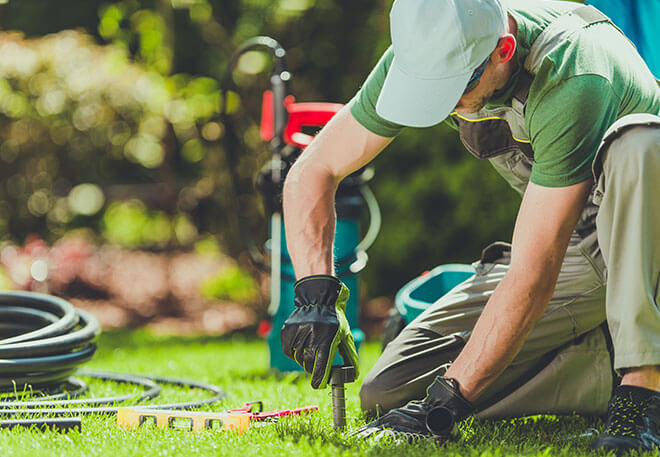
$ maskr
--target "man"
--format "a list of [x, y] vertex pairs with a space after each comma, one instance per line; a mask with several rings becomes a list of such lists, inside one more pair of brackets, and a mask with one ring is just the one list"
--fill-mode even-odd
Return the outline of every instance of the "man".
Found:
[[[446, 440], [455, 422], [475, 412], [482, 417], [546, 413], [603, 413], [609, 396], [607, 428], [593, 445], [609, 449], [653, 449], [660, 446], [660, 208], [660, 88], [630, 42], [597, 9], [569, 2], [477, 0], [396, 0], [390, 13], [392, 43], [351, 103], [332, 119], [292, 168], [284, 187], [284, 212], [288, 246], [298, 279], [295, 289], [295, 309], [281, 331], [283, 350], [312, 374], [312, 387], [324, 387], [337, 349], [346, 363], [357, 364], [357, 355], [342, 311], [348, 291], [332, 274], [333, 192], [342, 178], [372, 160], [405, 126], [424, 127], [445, 121], [458, 130], [465, 146], [473, 155], [490, 160], [499, 173], [523, 196], [510, 246], [498, 242], [484, 251], [475, 276], [453, 289], [413, 321], [388, 346], [365, 380], [361, 392], [362, 408], [369, 414], [387, 413], [361, 430], [363, 437], [389, 429], [397, 433]], [[615, 368], [622, 379], [614, 391], [607, 346], [611, 336]]]

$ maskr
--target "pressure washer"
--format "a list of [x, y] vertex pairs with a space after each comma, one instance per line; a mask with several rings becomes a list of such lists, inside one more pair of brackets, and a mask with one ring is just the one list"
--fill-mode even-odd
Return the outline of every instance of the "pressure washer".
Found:
[[[263, 92], [260, 131], [262, 139], [268, 142], [272, 158], [259, 172], [256, 181], [269, 221], [269, 237], [264, 250], [270, 253], [270, 264], [265, 264], [264, 255], [254, 249], [255, 243], [248, 239], [245, 243], [253, 262], [270, 273], [270, 301], [269, 312], [272, 322], [271, 330], [267, 336], [271, 368], [281, 371], [298, 371], [302, 369], [298, 364], [285, 356], [281, 348], [279, 330], [294, 308], [294, 292], [295, 274], [286, 245], [285, 231], [282, 221], [282, 190], [284, 181], [291, 166], [313, 139], [311, 133], [326, 124], [344, 105], [335, 103], [300, 103], [287, 93], [287, 84], [292, 78], [285, 65], [286, 51], [277, 41], [269, 37], [260, 36], [249, 40], [242, 44], [233, 55], [223, 80], [222, 119], [227, 120], [227, 92], [232, 85], [232, 73], [242, 55], [256, 49], [267, 49], [273, 57], [273, 68], [270, 78], [270, 89]], [[364, 333], [359, 329], [358, 315], [359, 287], [358, 274], [366, 266], [368, 258], [366, 252], [375, 240], [380, 228], [381, 217], [377, 201], [367, 184], [374, 174], [372, 166], [367, 166], [346, 177], [339, 185], [335, 198], [337, 218], [334, 243], [335, 274], [346, 284], [350, 291], [350, 297], [347, 303], [346, 314], [357, 348], [364, 339]], [[370, 224], [365, 236], [360, 240], [359, 221], [364, 204], [369, 212]], [[233, 167], [235, 176], [236, 152], [232, 144], [227, 151], [229, 164]], [[250, 231], [242, 228], [240, 213], [238, 219], [241, 234], [247, 237]], [[237, 178], [233, 178], [234, 194], [236, 185]], [[341, 360], [338, 355], [334, 363], [340, 364]]]

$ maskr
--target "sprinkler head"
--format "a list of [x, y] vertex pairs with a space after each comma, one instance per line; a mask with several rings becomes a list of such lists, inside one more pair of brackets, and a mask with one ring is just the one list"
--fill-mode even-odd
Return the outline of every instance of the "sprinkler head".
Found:
[[352, 366], [337, 366], [332, 366], [330, 377], [330, 383], [332, 387], [332, 397], [333, 419], [335, 429], [343, 429], [346, 424], [345, 391], [344, 384], [354, 382], [356, 377], [355, 374], [355, 368]]
[[330, 384], [334, 386], [336, 385], [341, 386], [346, 383], [351, 383], [355, 381], [355, 368], [352, 366], [347, 366], [333, 365], [331, 369]]

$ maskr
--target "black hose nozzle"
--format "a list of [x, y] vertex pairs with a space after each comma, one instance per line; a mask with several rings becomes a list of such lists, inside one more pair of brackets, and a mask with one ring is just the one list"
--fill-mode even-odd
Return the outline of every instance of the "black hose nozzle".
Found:
[[430, 410], [426, 417], [426, 427], [428, 431], [435, 435], [443, 436], [448, 435], [452, 432], [456, 421], [453, 414], [447, 407], [439, 406]]

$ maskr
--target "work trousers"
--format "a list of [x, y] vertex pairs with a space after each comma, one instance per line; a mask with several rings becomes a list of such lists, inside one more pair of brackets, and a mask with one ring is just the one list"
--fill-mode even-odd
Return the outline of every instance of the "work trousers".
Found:
[[[595, 231], [588, 234], [573, 233], [563, 262], [554, 293], [546, 311], [534, 327], [514, 360], [475, 402], [478, 417], [490, 418], [542, 414], [603, 414], [617, 379], [615, 370], [646, 365], [660, 365], [660, 141], [660, 118], [645, 114], [641, 118], [623, 119], [609, 130], [594, 163], [596, 186], [594, 201], [599, 204]], [[400, 334], [386, 346], [382, 355], [365, 378], [360, 394], [362, 409], [369, 414], [381, 413], [426, 395], [426, 389], [436, 376], [443, 375], [465, 344], [486, 302], [509, 268], [510, 250], [505, 243], [495, 243], [484, 250], [481, 261], [475, 262], [476, 274], [444, 295], [402, 330]]]

